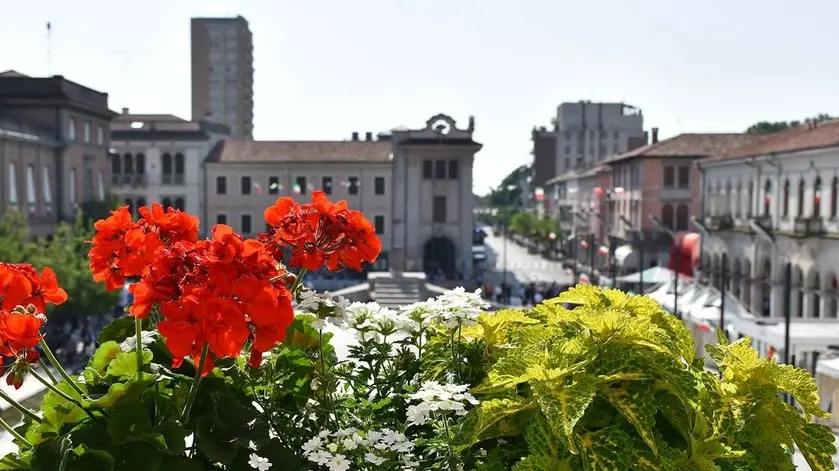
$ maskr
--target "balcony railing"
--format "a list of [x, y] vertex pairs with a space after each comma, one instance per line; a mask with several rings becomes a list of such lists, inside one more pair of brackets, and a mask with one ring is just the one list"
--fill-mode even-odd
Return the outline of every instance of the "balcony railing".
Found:
[[146, 175], [144, 174], [134, 174], [133, 177], [132, 182], [132, 186], [136, 187], [141, 186], [145, 186], [147, 181], [146, 179]]
[[714, 215], [705, 218], [705, 222], [708, 227], [711, 231], [716, 231], [729, 230], [734, 227], [734, 221], [731, 215]]
[[801, 237], [808, 237], [822, 235], [825, 231], [823, 218], [819, 216], [811, 216], [809, 217], [799, 217], [794, 220], [793, 229], [794, 235]]
[[162, 184], [183, 184], [185, 180], [185, 177], [183, 173], [177, 173], [173, 174], [162, 174]]

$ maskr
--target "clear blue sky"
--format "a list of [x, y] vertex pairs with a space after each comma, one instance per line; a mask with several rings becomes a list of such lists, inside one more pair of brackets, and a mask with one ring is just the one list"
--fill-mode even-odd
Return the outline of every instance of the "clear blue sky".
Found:
[[589, 1], [543, 0], [353, 0], [296, 1], [282, 0], [152, 0], [136, 1], [74, 0], [28, 0], [0, 13], [0, 70], [12, 68], [33, 76], [48, 74], [46, 22], [53, 22], [52, 72], [110, 94], [112, 110], [129, 107], [135, 112], [190, 114], [189, 17], [243, 15], [249, 20], [255, 41], [255, 131], [257, 139], [344, 139], [353, 131], [384, 131], [400, 125], [415, 127], [440, 111], [466, 123], [469, 114], [476, 117], [476, 138], [486, 145], [476, 158], [475, 192], [484, 193], [509, 171], [530, 159], [530, 129], [535, 125], [548, 125], [558, 103], [583, 99], [626, 102], [643, 108], [646, 127], [659, 126], [663, 137], [690, 131], [740, 131], [756, 120], [801, 118], [821, 112], [839, 113], [839, 43], [836, 34], [838, 0], [706, 0], [699, 2], [667, 0], [593, 0]]

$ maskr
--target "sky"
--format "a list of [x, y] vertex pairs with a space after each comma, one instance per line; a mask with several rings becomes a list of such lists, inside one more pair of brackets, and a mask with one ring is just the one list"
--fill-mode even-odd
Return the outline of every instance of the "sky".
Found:
[[[532, 160], [530, 134], [533, 126], [548, 125], [561, 101], [622, 101], [643, 109], [645, 127], [658, 127], [663, 138], [683, 132], [740, 132], [755, 121], [797, 119], [821, 113], [839, 114], [839, 43], [835, 34], [839, 8], [837, 0], [704, 0], [700, 2], [665, 0], [590, 0], [586, 2], [561, 0], [352, 0], [293, 1], [289, 0], [147, 0], [136, 2], [105, 0], [28, 0], [0, 10], [0, 70], [14, 69], [31, 76], [55, 74], [109, 94], [111, 110], [127, 107], [134, 113], [172, 113], [190, 119], [190, 17], [244, 15], [254, 35], [255, 89], [255, 139], [348, 139], [353, 131], [383, 132], [398, 126], [419, 128], [436, 113], [449, 114], [463, 127], [475, 115], [475, 139], [485, 145], [475, 158], [474, 191], [482, 195], [515, 168]], [[46, 22], [52, 23], [51, 40], [47, 37]]]

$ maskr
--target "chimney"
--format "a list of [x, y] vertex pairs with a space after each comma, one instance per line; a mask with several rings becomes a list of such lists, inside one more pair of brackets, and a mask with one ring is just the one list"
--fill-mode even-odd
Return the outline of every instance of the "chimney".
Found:
[[365, 135], [365, 140], [368, 141], [372, 141], [373, 139], [373, 133], [371, 132], [366, 132]]
[[655, 127], [653, 128], [652, 129], [652, 144], [658, 143], [658, 138], [659, 128]]
[[122, 109], [122, 113], [123, 115], [127, 115], [131, 113], [129, 113], [129, 108], [127, 107], [123, 107]]
[[352, 135], [352, 141], [358, 141], [359, 139], [359, 133], [357, 132], [353, 132]]

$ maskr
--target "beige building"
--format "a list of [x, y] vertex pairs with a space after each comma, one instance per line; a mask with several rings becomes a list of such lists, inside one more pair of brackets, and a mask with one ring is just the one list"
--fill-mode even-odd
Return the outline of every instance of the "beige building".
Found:
[[230, 129], [232, 136], [237, 139], [253, 139], [253, 39], [246, 19], [240, 16], [235, 18], [192, 18], [191, 24], [192, 121], [210, 121], [227, 125]]
[[397, 129], [391, 134], [366, 134], [363, 139], [356, 132], [349, 141], [223, 141], [211, 153], [206, 162], [206, 207], [202, 219], [210, 224], [227, 223], [246, 236], [265, 231], [264, 209], [280, 197], [290, 196], [301, 202], [309, 201], [311, 190], [323, 190], [334, 200], [347, 200], [352, 208], [361, 210], [374, 224], [383, 246], [382, 255], [374, 270], [426, 271], [440, 269], [453, 277], [459, 271], [469, 276], [471, 268], [471, 234], [473, 229], [472, 168], [474, 154], [482, 147], [472, 140], [473, 123], [466, 129], [457, 129], [453, 120], [442, 114], [429, 119], [424, 128], [419, 130]]
[[108, 107], [108, 95], [88, 88], [59, 76], [34, 78], [11, 71], [0, 73], [0, 184], [0, 213], [14, 208], [28, 217], [32, 235], [47, 236], [53, 233], [58, 222], [73, 220], [78, 209], [95, 213], [102, 210], [110, 185], [108, 174], [109, 123], [115, 115]]
[[111, 161], [109, 178], [111, 183], [112, 194], [120, 198], [136, 216], [138, 208], [154, 202], [160, 203], [166, 207], [172, 206], [196, 215], [204, 213], [204, 162], [206, 157], [219, 141], [228, 136], [229, 130], [225, 125], [207, 122], [188, 121], [173, 115], [145, 115], [131, 114], [127, 108], [111, 123]]

